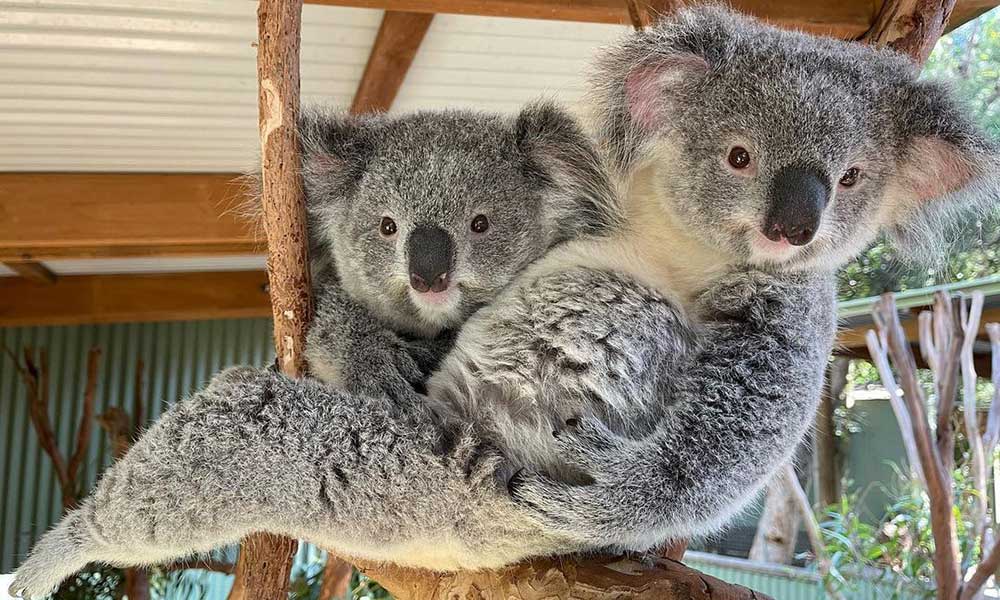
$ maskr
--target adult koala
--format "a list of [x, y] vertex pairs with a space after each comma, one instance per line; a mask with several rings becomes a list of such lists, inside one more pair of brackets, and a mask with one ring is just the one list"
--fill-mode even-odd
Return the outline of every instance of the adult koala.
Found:
[[293, 381], [268, 371], [231, 370], [163, 417], [103, 479], [96, 492], [40, 542], [18, 574], [15, 587], [39, 595], [91, 559], [127, 564], [167, 560], [263, 530], [305, 538], [345, 555], [445, 570], [495, 567], [535, 555], [610, 548], [646, 550], [673, 538], [714, 530], [754, 493], [792, 450], [811, 418], [835, 328], [833, 270], [882, 229], [919, 234], [961, 199], [997, 207], [997, 152], [939, 85], [920, 81], [908, 60], [890, 52], [776, 29], [720, 8], [688, 9], [606, 52], [596, 73], [598, 137], [624, 187], [623, 223], [605, 235], [570, 241], [531, 266], [492, 304], [472, 316], [427, 388], [432, 419], [384, 401], [334, 392], [314, 381]]

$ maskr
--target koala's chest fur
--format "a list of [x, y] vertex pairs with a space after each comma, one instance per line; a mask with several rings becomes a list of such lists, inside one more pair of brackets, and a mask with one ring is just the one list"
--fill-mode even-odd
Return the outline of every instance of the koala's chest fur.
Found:
[[635, 234], [621, 238], [575, 242], [557, 250], [532, 267], [502, 297], [468, 321], [452, 353], [428, 385], [430, 402], [442, 419], [478, 423], [516, 464], [527, 465], [570, 477], [555, 460], [554, 431], [562, 428], [568, 418], [595, 416], [617, 432], [637, 437], [651, 432], [667, 408], [660, 399], [669, 396], [669, 373], [676, 371], [676, 362], [688, 356], [694, 343], [693, 326], [683, 310], [688, 301], [671, 293], [664, 273], [643, 264], [645, 259], [636, 255]]

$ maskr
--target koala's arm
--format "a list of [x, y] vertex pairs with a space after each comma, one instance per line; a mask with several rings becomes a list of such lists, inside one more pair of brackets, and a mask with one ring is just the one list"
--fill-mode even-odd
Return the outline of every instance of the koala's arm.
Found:
[[562, 458], [593, 477], [593, 484], [573, 486], [530, 472], [518, 477], [513, 488], [516, 500], [539, 512], [549, 528], [596, 547], [608, 546], [642, 551], [667, 540], [708, 533], [721, 527], [790, 455], [812, 420], [835, 331], [835, 305], [830, 277], [745, 272], [733, 274], [712, 287], [700, 300], [701, 310], [711, 315], [699, 335], [701, 348], [683, 367], [665, 375], [670, 378], [668, 409], [658, 429], [646, 438], [632, 439], [612, 433], [592, 418], [572, 421], [558, 433], [556, 443]]
[[306, 354], [311, 374], [321, 380], [357, 394], [388, 397], [399, 400], [407, 397], [414, 387], [419, 388], [450, 347], [450, 338], [445, 335], [432, 339], [409, 338], [394, 331], [374, 316], [366, 307], [352, 299], [330, 268], [317, 276], [316, 291], [316, 313], [306, 341]]
[[368, 398], [345, 393], [315, 380], [292, 380], [270, 369], [233, 368], [216, 376], [207, 388], [170, 408], [136, 443], [123, 458], [108, 468], [91, 495], [39, 540], [18, 570], [11, 589], [29, 598], [43, 597], [69, 576], [94, 560], [124, 567], [173, 561], [235, 542], [250, 532], [263, 531], [304, 539], [345, 556], [439, 569], [478, 568], [496, 566], [567, 547], [563, 541], [533, 535], [539, 524], [510, 501], [498, 472], [502, 460], [466, 428], [445, 434], [419, 411], [409, 414], [388, 398]]

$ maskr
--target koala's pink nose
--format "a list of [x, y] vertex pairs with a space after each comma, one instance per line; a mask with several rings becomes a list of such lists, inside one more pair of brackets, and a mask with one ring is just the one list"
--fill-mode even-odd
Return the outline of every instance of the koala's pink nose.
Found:
[[447, 289], [449, 284], [449, 274], [446, 272], [437, 276], [429, 283], [422, 277], [415, 273], [411, 273], [410, 278], [410, 284], [416, 291], [421, 293], [432, 292], [436, 293], [441, 292]]

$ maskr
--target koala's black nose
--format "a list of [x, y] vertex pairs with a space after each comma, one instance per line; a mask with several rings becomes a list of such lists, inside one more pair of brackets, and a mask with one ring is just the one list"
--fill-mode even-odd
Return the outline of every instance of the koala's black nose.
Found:
[[817, 171], [808, 167], [790, 166], [779, 171], [774, 180], [771, 189], [770, 207], [765, 218], [763, 234], [772, 241], [778, 242], [785, 238], [791, 245], [800, 246], [810, 243], [819, 227], [823, 212], [829, 200], [830, 186], [826, 177]]
[[449, 274], [452, 265], [453, 243], [451, 235], [440, 227], [423, 225], [415, 228], [411, 233], [407, 242], [407, 250], [409, 261], [410, 286], [419, 292], [441, 292], [448, 288], [449, 280]]

